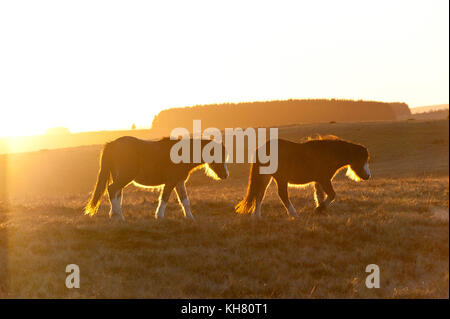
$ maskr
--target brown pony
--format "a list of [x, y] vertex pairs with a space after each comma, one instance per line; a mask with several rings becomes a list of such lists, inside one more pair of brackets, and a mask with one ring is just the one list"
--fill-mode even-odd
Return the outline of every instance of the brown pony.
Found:
[[[355, 180], [370, 179], [370, 172], [368, 164], [369, 156], [367, 148], [361, 145], [346, 141], [333, 136], [319, 138], [300, 143], [278, 139], [278, 168], [276, 172], [270, 175], [259, 174], [259, 167], [263, 165], [257, 160], [251, 164], [249, 180], [246, 196], [235, 208], [238, 213], [247, 213], [251, 212], [258, 217], [261, 217], [261, 205], [267, 188], [273, 177], [278, 189], [278, 194], [288, 214], [293, 217], [299, 216], [288, 197], [288, 184], [294, 184], [299, 185], [303, 184], [314, 183], [315, 190], [316, 212], [320, 212], [326, 209], [335, 198], [335, 194], [331, 182], [337, 171], [344, 167], [348, 167], [347, 176]], [[260, 146], [269, 148], [271, 140]]]
[[[201, 167], [206, 168], [207, 174], [216, 179], [224, 179], [229, 176], [225, 160], [226, 152], [222, 144], [218, 146], [222, 148], [222, 160], [219, 164], [215, 162], [207, 163], [202, 161], [193, 164], [193, 139], [189, 139], [190, 153], [190, 163], [174, 163], [170, 158], [171, 147], [179, 141], [167, 138], [157, 141], [147, 141], [131, 137], [125, 136], [108, 143], [104, 146], [101, 157], [99, 171], [94, 191], [90, 200], [85, 208], [85, 214], [92, 215], [96, 213], [103, 195], [107, 188], [111, 206], [109, 216], [124, 219], [121, 208], [123, 188], [132, 182], [139, 186], [148, 187], [158, 186], [162, 188], [158, 207], [155, 214], [155, 218], [163, 218], [165, 209], [171, 193], [175, 189], [185, 217], [193, 219], [185, 187], [185, 183], [192, 171]], [[200, 140], [201, 150], [209, 143], [217, 143], [210, 140]]]

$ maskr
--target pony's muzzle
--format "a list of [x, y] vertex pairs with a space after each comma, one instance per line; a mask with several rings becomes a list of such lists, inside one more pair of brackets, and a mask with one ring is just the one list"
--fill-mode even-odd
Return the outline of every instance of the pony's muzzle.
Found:
[[229, 176], [228, 172], [225, 174], [220, 174], [222, 175], [218, 177], [222, 180], [228, 179], [226, 178]]

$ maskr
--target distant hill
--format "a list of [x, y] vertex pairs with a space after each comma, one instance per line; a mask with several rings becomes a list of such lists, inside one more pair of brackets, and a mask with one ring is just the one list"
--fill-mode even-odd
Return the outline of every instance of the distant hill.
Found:
[[431, 120], [448, 119], [449, 115], [449, 109], [441, 109], [439, 110], [435, 110], [419, 113], [414, 113], [409, 116], [408, 119], [421, 120]]
[[152, 129], [163, 135], [168, 135], [173, 128], [182, 127], [192, 130], [192, 120], [197, 119], [202, 120], [202, 128], [215, 127], [221, 129], [229, 127], [235, 128], [280, 126], [304, 123], [314, 123], [335, 121], [340, 122], [350, 122], [395, 120], [403, 116], [411, 115], [408, 105], [404, 103], [387, 103], [372, 101], [362, 101], [329, 99], [310, 99], [308, 100], [291, 100], [256, 102], [232, 103], [204, 105], [199, 105], [190, 107], [174, 108], [163, 110], [153, 119]]
[[411, 108], [411, 113], [413, 114], [417, 113], [421, 113], [433, 111], [444, 110], [448, 110], [449, 108], [449, 104], [440, 104], [438, 105], [434, 105], [418, 107]]

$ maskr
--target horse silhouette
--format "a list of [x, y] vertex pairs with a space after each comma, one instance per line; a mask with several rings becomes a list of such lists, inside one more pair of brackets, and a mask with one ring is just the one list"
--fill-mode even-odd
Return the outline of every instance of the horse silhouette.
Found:
[[[155, 218], [163, 218], [165, 209], [171, 193], [175, 189], [185, 217], [193, 219], [186, 190], [185, 183], [192, 171], [202, 167], [206, 169], [208, 175], [216, 179], [225, 179], [229, 175], [225, 159], [226, 151], [222, 144], [215, 145], [222, 148], [222, 161], [205, 163], [202, 158], [197, 164], [192, 159], [193, 139], [189, 138], [190, 155], [191, 159], [187, 162], [174, 163], [171, 159], [170, 153], [173, 145], [180, 141], [167, 138], [156, 141], [146, 141], [134, 137], [124, 136], [105, 144], [101, 156], [100, 167], [95, 188], [89, 201], [85, 208], [85, 214], [94, 215], [97, 211], [102, 197], [107, 189], [111, 206], [109, 216], [124, 219], [121, 206], [123, 189], [131, 182], [144, 187], [161, 186], [162, 190], [159, 199], [159, 204], [155, 214]], [[211, 140], [200, 140], [201, 150], [209, 143], [217, 143]]]
[[[289, 215], [296, 218], [298, 215], [288, 196], [288, 184], [300, 185], [314, 183], [315, 190], [316, 212], [320, 212], [326, 209], [336, 197], [331, 181], [338, 171], [342, 168], [347, 167], [347, 176], [355, 180], [366, 180], [370, 178], [370, 172], [368, 164], [369, 156], [367, 148], [361, 145], [340, 139], [334, 136], [327, 136], [298, 143], [278, 138], [278, 170], [272, 174], [260, 174], [259, 169], [263, 164], [256, 158], [256, 162], [251, 164], [247, 191], [244, 199], [235, 206], [236, 212], [243, 214], [251, 212], [257, 217], [261, 217], [261, 205], [267, 188], [273, 178], [276, 183], [279, 197]], [[272, 140], [268, 140], [263, 146], [268, 149]]]

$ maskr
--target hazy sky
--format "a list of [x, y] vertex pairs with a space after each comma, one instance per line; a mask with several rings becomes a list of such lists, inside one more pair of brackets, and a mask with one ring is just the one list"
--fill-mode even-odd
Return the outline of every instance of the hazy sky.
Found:
[[403, 101], [412, 106], [449, 103], [449, 0], [399, 1], [243, 1], [93, 1], [0, 1], [0, 136], [40, 134], [50, 127], [65, 126], [74, 131], [128, 128], [135, 122], [138, 126], [149, 127], [155, 114], [164, 108], [209, 103], [298, 98], [338, 98]]

